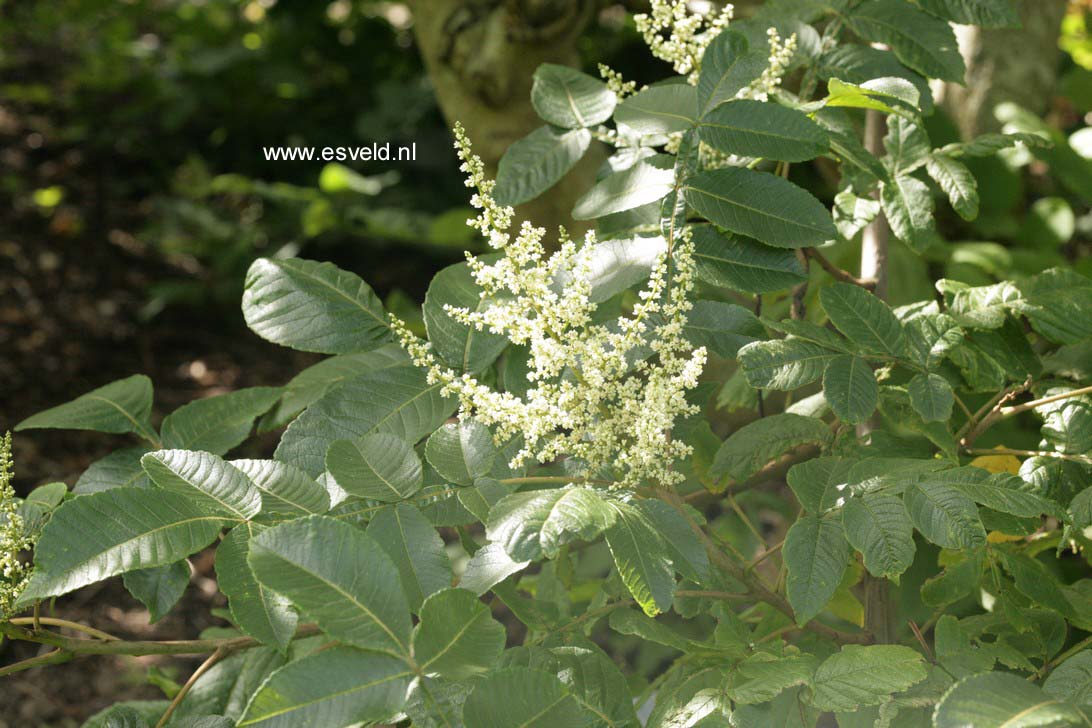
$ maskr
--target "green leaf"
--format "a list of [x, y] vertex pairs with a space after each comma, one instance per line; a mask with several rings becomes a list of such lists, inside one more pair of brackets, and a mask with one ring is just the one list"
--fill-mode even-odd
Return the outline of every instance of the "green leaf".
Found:
[[778, 657], [763, 653], [757, 653], [740, 662], [731, 673], [727, 689], [728, 695], [738, 704], [743, 705], [768, 702], [788, 688], [809, 683], [816, 668], [816, 658], [810, 655], [793, 655]]
[[87, 494], [122, 487], [142, 488], [150, 485], [140, 461], [141, 457], [149, 451], [147, 447], [139, 446], [119, 449], [91, 464], [78, 479], [73, 489], [74, 494]]
[[899, 62], [893, 53], [865, 45], [851, 44], [842, 44], [825, 53], [816, 60], [818, 76], [824, 80], [842, 79], [853, 84], [862, 84], [874, 79], [888, 77], [898, 77], [910, 82], [918, 92], [922, 111], [928, 114], [932, 111], [933, 101], [928, 82], [919, 74], [908, 69]]
[[471, 557], [459, 582], [459, 587], [481, 595], [508, 577], [518, 572], [527, 566], [531, 561], [515, 561], [506, 552], [503, 543], [489, 543], [482, 547]]
[[775, 247], [794, 248], [813, 246], [835, 238], [837, 234], [828, 209], [808, 192], [777, 176], [742, 168], [724, 168], [704, 172], [689, 179], [685, 188], [686, 201], [706, 218], [726, 230], [751, 237]]
[[820, 290], [820, 300], [832, 323], [854, 344], [867, 353], [886, 354], [898, 357], [905, 355], [905, 342], [902, 326], [886, 303], [862, 288], [852, 284], [839, 282]]
[[726, 154], [794, 162], [807, 161], [825, 153], [829, 147], [828, 135], [823, 128], [799, 111], [771, 103], [749, 100], [737, 100], [722, 104], [704, 116], [699, 127], [699, 133], [702, 142]]
[[15, 431], [44, 428], [89, 430], [117, 434], [133, 432], [154, 443], [157, 439], [149, 421], [153, 392], [151, 379], [143, 375], [135, 375], [108, 384], [71, 401], [28, 417], [13, 427]]
[[534, 199], [560, 181], [581, 159], [590, 145], [592, 138], [591, 133], [585, 129], [562, 130], [552, 126], [541, 126], [508, 147], [499, 163], [495, 189], [492, 195], [500, 205], [519, 205]]
[[181, 597], [190, 581], [191, 571], [189, 563], [184, 559], [171, 564], [128, 572], [123, 575], [125, 588], [149, 610], [149, 622], [154, 623], [166, 615]]
[[976, 25], [986, 27], [1019, 27], [1020, 19], [1011, 0], [918, 0], [921, 7], [928, 12], [942, 19], [965, 25]]
[[406, 502], [380, 509], [368, 524], [366, 533], [383, 548], [399, 572], [401, 584], [411, 611], [417, 612], [426, 598], [435, 593], [450, 586], [453, 579], [451, 565], [442, 540], [436, 530], [416, 507]]
[[407, 442], [415, 442], [442, 425], [455, 409], [456, 401], [440, 395], [441, 384], [428, 384], [423, 372], [414, 367], [396, 367], [370, 373], [349, 381], [331, 391], [292, 423], [283, 435], [275, 455], [278, 460], [295, 465], [312, 477], [324, 472], [326, 451], [335, 440], [353, 440], [375, 433], [389, 433]]
[[896, 579], [911, 566], [915, 552], [912, 524], [901, 499], [895, 496], [883, 493], [867, 493], [860, 497], [847, 498], [842, 514], [846, 537], [850, 544], [863, 555], [865, 568], [874, 576]]
[[630, 128], [642, 135], [668, 134], [686, 131], [697, 122], [697, 93], [694, 87], [684, 83], [669, 83], [646, 88], [619, 104], [614, 113], [615, 122]]
[[593, 489], [575, 486], [567, 488], [521, 492], [503, 498], [490, 510], [487, 534], [490, 542], [500, 543], [511, 558], [516, 561], [536, 560], [545, 555], [552, 558], [562, 546], [577, 539], [592, 540], [615, 522], [615, 511]]
[[974, 502], [959, 490], [945, 483], [924, 480], [909, 487], [904, 494], [904, 500], [912, 521], [921, 533], [929, 540], [944, 548], [955, 549], [974, 549], [985, 542], [985, 533]]
[[349, 644], [402, 656], [408, 655], [411, 622], [398, 571], [382, 547], [358, 528], [323, 516], [312, 516], [276, 526], [252, 538], [248, 561], [258, 582], [290, 599], [305, 617], [314, 621], [333, 638]]
[[1079, 707], [1087, 717], [1091, 717], [1092, 701], [1092, 650], [1086, 648], [1067, 659], [1052, 670], [1043, 685], [1043, 689], [1051, 696]]
[[505, 628], [491, 616], [490, 609], [471, 592], [464, 589], [447, 589], [431, 595], [421, 608], [420, 621], [413, 635], [414, 659], [425, 673], [436, 673], [443, 677], [454, 680], [465, 679], [494, 668], [503, 651], [506, 638]]
[[326, 469], [342, 488], [351, 494], [370, 499], [388, 503], [403, 500], [420, 490], [423, 484], [423, 469], [419, 456], [405, 440], [390, 434], [376, 432], [354, 441], [346, 440], [336, 441], [330, 445], [326, 458]]
[[675, 181], [674, 167], [658, 156], [645, 161], [639, 161], [627, 169], [612, 173], [597, 183], [576, 202], [572, 215], [575, 220], [589, 220], [632, 209], [661, 199], [674, 189]]
[[624, 503], [612, 502], [608, 504], [617, 514], [615, 521], [605, 532], [606, 541], [623, 582], [645, 614], [653, 616], [670, 608], [675, 590], [674, 571], [668, 549], [652, 521], [641, 510]]
[[263, 516], [292, 518], [312, 514], [322, 514], [330, 510], [330, 497], [326, 488], [297, 468], [289, 464], [271, 460], [231, 460], [228, 464], [245, 474], [261, 493]]
[[823, 394], [831, 408], [839, 419], [849, 424], [860, 424], [867, 421], [875, 411], [878, 404], [879, 394], [878, 384], [872, 369], [868, 362], [858, 357], [843, 354], [833, 359], [827, 364], [823, 378]]
[[932, 146], [924, 127], [915, 121], [896, 116], [888, 120], [888, 130], [883, 142], [889, 156], [889, 162], [894, 176], [907, 175], [927, 162]]
[[837, 590], [848, 563], [848, 548], [841, 520], [834, 518], [823, 518], [813, 515], [807, 515], [796, 521], [787, 533], [783, 552], [788, 574], [786, 585], [786, 593], [798, 625], [803, 625], [822, 612]]
[[695, 347], [703, 346], [708, 350], [724, 358], [734, 358], [741, 347], [765, 337], [765, 330], [753, 313], [739, 305], [715, 301], [698, 300], [693, 303], [693, 307], [689, 313], [684, 331], [686, 337]]
[[494, 728], [557, 728], [561, 726], [582, 726], [592, 716], [583, 709], [556, 676], [540, 670], [523, 667], [507, 667], [493, 672], [475, 683], [473, 690], [467, 698], [463, 708], [464, 725]]
[[[656, 261], [667, 252], [667, 241], [660, 236], [608, 240], [586, 247], [579, 254], [581, 265], [587, 268], [587, 281], [590, 285], [589, 302], [602, 303], [647, 279]], [[559, 272], [551, 287], [559, 293], [572, 282], [567, 273]]]
[[827, 442], [831, 435], [827, 425], [819, 419], [788, 413], [780, 413], [759, 419], [735, 431], [723, 444], [717, 453], [710, 473], [716, 477], [728, 475], [737, 481], [744, 481], [772, 460], [796, 447], [807, 444], [819, 444]]
[[754, 388], [788, 391], [807, 385], [822, 377], [829, 363], [837, 357], [838, 353], [800, 338], [789, 338], [782, 340], [759, 341], [741, 348], [737, 355], [748, 383]]
[[914, 650], [901, 645], [846, 645], [838, 652], [830, 656], [817, 668], [812, 682], [813, 704], [823, 710], [838, 711], [853, 711], [860, 707], [885, 703], [891, 694], [900, 692], [926, 679], [927, 673], [922, 656]]
[[72, 499], [59, 506], [43, 529], [35, 550], [35, 568], [31, 581], [20, 598], [20, 604], [29, 605], [35, 601], [66, 593], [101, 580], [133, 570], [167, 565], [183, 559], [211, 543], [224, 525], [224, 519], [210, 513], [191, 498], [174, 493], [143, 489], [115, 489]]
[[252, 387], [218, 396], [201, 399], [185, 405], [174, 411], [163, 420], [161, 431], [163, 447], [169, 449], [202, 450], [218, 455], [224, 454], [244, 441], [250, 433], [254, 420], [267, 411], [277, 402], [283, 392], [282, 388], [264, 387]]
[[477, 479], [488, 475], [493, 467], [498, 452], [489, 429], [474, 419], [463, 419], [458, 422], [446, 424], [434, 432], [427, 441], [425, 453], [429, 462], [443, 478], [455, 484], [470, 485]]
[[[837, 78], [831, 78], [828, 83], [828, 95], [824, 102], [825, 106], [837, 108], [858, 108], [878, 111], [884, 114], [901, 116], [916, 119], [919, 114], [920, 93], [912, 83], [902, 78], [889, 77], [871, 79], [858, 84], [847, 82]], [[849, 135], [855, 155], [868, 154], [854, 136]], [[832, 135], [832, 145], [839, 154], [845, 154], [843, 150], [834, 145], [834, 137], [840, 139], [843, 147], [847, 144], [846, 134]], [[861, 166], [869, 171], [874, 163], [870, 161]]]
[[247, 273], [242, 305], [244, 317], [250, 329], [266, 340], [298, 350], [334, 354], [369, 350], [389, 341], [390, 335], [385, 312], [379, 299], [369, 286], [357, 276], [332, 264], [299, 259], [273, 259], [259, 258], [253, 263]]
[[949, 144], [937, 150], [937, 154], [953, 157], [988, 157], [1003, 149], [1022, 145], [1033, 149], [1038, 148], [1047, 148], [1051, 146], [1051, 141], [1043, 136], [1033, 133], [1011, 133], [1007, 134], [989, 133], [980, 136], [968, 142], [961, 142]]
[[979, 195], [975, 178], [969, 169], [962, 163], [950, 157], [942, 155], [931, 155], [926, 166], [928, 173], [947, 195], [954, 210], [965, 220], [974, 220], [979, 215]]
[[288, 664], [273, 673], [254, 695], [237, 724], [239, 728], [258, 725], [262, 728], [297, 728], [310, 725], [334, 728], [366, 723], [384, 723], [402, 709], [413, 674], [403, 661], [391, 657], [340, 646], [334, 646], [303, 657]]
[[691, 225], [695, 250], [694, 254], [699, 278], [715, 286], [726, 287], [742, 292], [759, 294], [785, 290], [807, 279], [802, 265], [793, 251], [764, 245], [752, 239], [720, 232], [712, 225]]
[[749, 51], [749, 44], [746, 36], [735, 31], [725, 29], [709, 44], [704, 53], [697, 87], [700, 113], [704, 115], [722, 103], [730, 100], [759, 77], [768, 65], [767, 54], [764, 50]]
[[608, 120], [613, 112], [617, 101], [614, 93], [601, 81], [570, 67], [546, 63], [538, 66], [535, 72], [531, 95], [532, 104], [541, 118], [550, 123], [561, 127], [575, 129], [595, 126]]
[[635, 501], [632, 505], [644, 515], [662, 537], [677, 571], [687, 578], [699, 584], [710, 579], [710, 565], [707, 551], [685, 518], [669, 505], [660, 500], [644, 499]]
[[966, 69], [952, 28], [945, 22], [927, 14], [902, 0], [868, 0], [854, 8], [849, 17], [849, 25], [852, 30], [866, 40], [889, 45], [901, 62], [928, 78], [961, 83]]
[[911, 404], [926, 422], [945, 421], [950, 419], [954, 401], [954, 393], [950, 384], [942, 377], [936, 374], [918, 374], [910, 380], [907, 386]]
[[844, 189], [836, 196], [833, 211], [835, 223], [839, 231], [847, 240], [851, 240], [870, 223], [877, 218], [882, 209], [881, 202], [865, 197], [858, 197], [851, 189]]
[[1077, 709], [1054, 698], [1032, 683], [1019, 676], [1007, 673], [990, 672], [972, 676], [962, 680], [946, 693], [935, 709], [933, 725], [937, 728], [962, 728], [966, 726], [977, 728], [1018, 728], [1074, 726], [1083, 725], [1084, 721]]
[[1022, 283], [1019, 288], [1022, 296], [1011, 302], [1012, 307], [1026, 316], [1036, 331], [1051, 341], [1063, 344], [1074, 344], [1092, 337], [1092, 318], [1084, 315], [1092, 306], [1092, 280], [1071, 270], [1055, 268], [1043, 272]]
[[265, 530], [261, 526], [245, 522], [233, 529], [223, 540], [217, 549], [215, 566], [217, 582], [220, 591], [227, 597], [233, 620], [242, 631], [263, 643], [275, 647], [284, 653], [295, 633], [298, 619], [288, 599], [271, 591], [257, 581], [247, 560], [253, 537]]
[[67, 483], [61, 482], [54, 482], [38, 486], [27, 495], [18, 506], [17, 513], [22, 520], [22, 532], [34, 540], [54, 509], [62, 502], [68, 493]]
[[844, 496], [843, 488], [849, 481], [849, 473], [854, 461], [835, 457], [819, 457], [802, 462], [792, 466], [787, 473], [787, 482], [797, 499], [806, 511], [813, 514], [820, 514], [835, 506], [838, 500]]
[[605, 652], [588, 643], [587, 646], [561, 646], [534, 652], [532, 656], [532, 667], [539, 667], [558, 676], [574, 698], [599, 719], [587, 725], [618, 726], [635, 726], [639, 725], [629, 687], [626, 678], [613, 661]]
[[245, 520], [252, 518], [261, 511], [262, 502], [260, 493], [254, 484], [241, 472], [217, 456], [210, 453], [185, 450], [159, 450], [142, 456], [141, 462], [147, 474], [160, 489], [188, 497], [223, 518]]
[[444, 310], [448, 306], [478, 312], [486, 310], [493, 305], [491, 300], [482, 296], [482, 289], [476, 282], [467, 263], [459, 263], [443, 269], [433, 278], [429, 286], [422, 309], [428, 337], [436, 352], [443, 361], [458, 371], [475, 374], [492, 364], [508, 344], [508, 340], [502, 335], [481, 331], [457, 321]]

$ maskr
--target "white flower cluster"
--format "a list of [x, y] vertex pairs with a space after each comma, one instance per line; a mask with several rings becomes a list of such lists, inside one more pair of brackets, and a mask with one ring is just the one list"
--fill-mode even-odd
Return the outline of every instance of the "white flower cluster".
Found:
[[[676, 72], [689, 77], [690, 83], [696, 83], [702, 57], [708, 45], [732, 21], [734, 9], [732, 4], [726, 4], [716, 15], [691, 11], [687, 0], [651, 0], [651, 12], [634, 15], [634, 22], [654, 56], [672, 64]], [[711, 9], [712, 3], [702, 2], [703, 7]]]
[[4, 618], [12, 613], [16, 599], [25, 587], [30, 575], [30, 566], [19, 559], [18, 552], [30, 549], [32, 545], [30, 541], [24, 534], [23, 518], [18, 514], [18, 507], [11, 481], [13, 477], [13, 466], [11, 454], [11, 434], [7, 433], [0, 441], [0, 618]]
[[758, 79], [751, 83], [749, 87], [741, 93], [742, 97], [763, 101], [768, 100], [768, 95], [776, 90], [781, 84], [783, 77], [797, 50], [797, 37], [794, 32], [788, 39], [782, 40], [776, 28], [770, 27], [767, 31], [770, 53], [767, 67]]
[[604, 80], [609, 90], [614, 93], [619, 103], [636, 92], [636, 82], [632, 81], [626, 81], [621, 73], [611, 68], [606, 64], [600, 63], [598, 67], [600, 75]]
[[687, 232], [681, 235], [656, 258], [647, 284], [630, 313], [606, 324], [597, 322], [589, 262], [595, 239], [590, 233], [580, 246], [562, 232], [560, 248], [548, 256], [543, 243], [545, 230], [524, 222], [514, 240], [509, 233], [513, 209], [499, 206], [489, 194], [494, 184], [485, 178], [481, 161], [473, 155], [462, 127], [455, 126], [456, 143], [470, 186], [478, 189], [471, 202], [482, 212], [470, 221], [503, 256], [490, 266], [468, 254], [469, 266], [489, 306], [480, 311], [449, 307], [446, 313], [467, 326], [500, 334], [529, 351], [527, 380], [532, 384], [524, 397], [494, 390], [471, 376], [440, 364], [428, 344], [415, 337], [400, 320], [392, 317], [392, 328], [417, 365], [427, 370], [430, 383], [442, 382], [444, 392], [459, 397], [462, 412], [493, 428], [498, 442], [522, 435], [525, 445], [512, 461], [515, 468], [530, 458], [546, 463], [563, 457], [574, 458], [580, 474], [597, 476], [606, 471], [617, 485], [632, 486], [648, 482], [666, 485], [682, 479], [672, 468], [675, 459], [691, 454], [691, 447], [670, 437], [676, 419], [697, 411], [684, 395], [697, 384], [706, 359], [705, 348], [693, 349], [684, 335], [694, 277], [693, 245]]

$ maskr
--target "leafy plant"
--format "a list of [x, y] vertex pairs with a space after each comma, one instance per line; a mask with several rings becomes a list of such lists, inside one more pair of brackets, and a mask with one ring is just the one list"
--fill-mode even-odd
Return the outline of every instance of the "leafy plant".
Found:
[[[495, 252], [446, 269], [432, 281], [423, 308], [427, 342], [388, 315], [367, 282], [328, 263], [262, 259], [248, 273], [242, 310], [252, 331], [275, 343], [332, 356], [281, 387], [249, 389], [189, 404], [152, 426], [152, 384], [142, 376], [121, 380], [26, 420], [16, 428], [60, 427], [135, 434], [142, 442], [93, 465], [64, 499], [37, 498], [25, 535], [36, 542], [31, 580], [12, 597], [35, 614], [0, 622], [4, 635], [55, 648], [1, 673], [97, 654], [208, 654], [208, 659], [167, 701], [115, 706], [88, 725], [331, 726], [400, 722], [423, 726], [814, 726], [991, 726], [1082, 725], [1092, 720], [1092, 580], [1087, 579], [1092, 473], [1092, 282], [1064, 266], [979, 286], [942, 278], [934, 299], [892, 307], [880, 297], [888, 273], [876, 258], [886, 229], [911, 252], [946, 248], [933, 223], [937, 192], [964, 218], [977, 213], [977, 187], [964, 160], [1050, 144], [1037, 133], [996, 134], [934, 148], [925, 127], [931, 77], [958, 81], [964, 72], [949, 22], [1006, 23], [1013, 19], [1007, 1], [801, 0], [768, 3], [754, 20], [694, 16], [683, 6], [656, 2], [637, 27], [679, 77], [639, 91], [612, 70], [600, 80], [557, 66], [539, 70], [532, 99], [547, 124], [513, 146], [494, 184], [458, 128], [455, 134], [480, 215], [471, 222]], [[185, 558], [217, 541], [216, 570], [236, 632], [185, 642], [129, 642], [39, 611], [53, 598], [117, 574], [155, 616], [167, 611], [186, 585]], [[576, 205], [574, 217], [596, 222], [582, 244], [525, 224], [514, 233], [511, 207], [556, 183], [595, 139], [615, 146], [599, 180]], [[286, 428], [272, 460], [225, 460], [255, 424]], [[812, 159], [838, 176], [832, 207], [792, 180]], [[821, 250], [865, 235], [865, 276], [839, 269]], [[1039, 418], [1033, 442], [981, 443], [1031, 418]], [[731, 408], [757, 411], [745, 424], [725, 420]]]

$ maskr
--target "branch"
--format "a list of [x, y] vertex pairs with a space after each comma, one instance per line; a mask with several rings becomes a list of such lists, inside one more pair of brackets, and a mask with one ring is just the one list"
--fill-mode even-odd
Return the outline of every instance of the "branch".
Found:
[[806, 248], [804, 251], [806, 256], [818, 262], [821, 267], [837, 280], [859, 286], [870, 291], [875, 291], [877, 287], [877, 280], [873, 278], [859, 278], [833, 264], [815, 248]]
[[40, 617], [31, 617], [13, 618], [8, 620], [11, 624], [18, 625], [33, 625], [36, 632], [39, 624], [61, 627], [84, 633], [105, 641], [118, 641], [120, 638], [95, 628], [78, 623], [63, 619], [38, 616]]
[[1030, 377], [1020, 385], [1005, 389], [995, 395], [976, 412], [972, 416], [956, 434], [957, 441], [964, 447], [970, 447], [978, 437], [996, 422], [1004, 405], [1023, 392], [1030, 388], [1032, 381]]
[[[759, 486], [772, 481], [783, 480], [787, 472], [792, 466], [801, 462], [815, 458], [819, 455], [820, 449], [813, 445], [805, 445], [794, 449], [769, 463], [756, 473], [743, 481], [731, 481], [726, 485], [726, 490], [730, 489], [734, 494]], [[719, 499], [723, 493], [700, 490], [685, 496], [685, 501], [691, 505], [698, 505]]]
[[183, 701], [188, 693], [200, 677], [230, 653], [221, 647], [214, 651], [190, 676], [173, 699], [155, 726], [155, 728], [164, 728], [173, 714]]
[[1012, 416], [1051, 403], [1088, 394], [1092, 394], [1092, 386], [1090, 386], [1035, 400], [1015, 406], [1001, 407], [999, 411], [1002, 417]]

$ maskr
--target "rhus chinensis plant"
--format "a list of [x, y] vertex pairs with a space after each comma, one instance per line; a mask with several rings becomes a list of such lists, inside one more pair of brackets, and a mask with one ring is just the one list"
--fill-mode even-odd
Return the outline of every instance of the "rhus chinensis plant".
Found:
[[[190, 403], [151, 425], [152, 384], [136, 375], [29, 418], [16, 428], [71, 428], [135, 434], [139, 441], [90, 466], [70, 492], [54, 483], [17, 506], [4, 489], [3, 634], [51, 648], [0, 673], [107, 654], [206, 654], [205, 663], [162, 701], [117, 705], [87, 724], [138, 726], [624, 726], [1092, 726], [1092, 581], [1087, 570], [1092, 517], [1092, 281], [1065, 267], [981, 286], [940, 279], [926, 300], [893, 308], [884, 300], [889, 260], [942, 262], [951, 248], [934, 227], [938, 200], [966, 219], [977, 214], [976, 182], [964, 160], [1012, 147], [1036, 155], [1049, 142], [1037, 134], [996, 134], [934, 148], [923, 122], [932, 111], [929, 79], [959, 82], [964, 70], [950, 23], [1010, 25], [1017, 19], [1007, 0], [797, 0], [769, 3], [745, 22], [656, 0], [636, 28], [678, 76], [643, 89], [604, 67], [601, 80], [569, 68], [544, 65], [536, 75], [532, 99], [545, 124], [512, 147], [490, 181], [460, 127], [455, 139], [479, 215], [471, 222], [494, 252], [448, 268], [434, 278], [422, 309], [426, 339], [387, 313], [365, 281], [330, 264], [296, 259], [260, 259], [249, 270], [242, 310], [252, 331], [277, 344], [332, 355], [279, 388], [251, 388]], [[215, 572], [232, 628], [181, 643], [131, 642], [53, 615], [52, 599], [116, 575], [156, 619], [175, 604], [190, 577], [187, 557], [216, 543]], [[516, 222], [512, 207], [555, 185], [595, 142], [614, 150], [572, 215], [595, 226], [582, 240]], [[263, 431], [286, 426], [272, 460], [225, 459], [256, 424]], [[831, 207], [797, 184], [816, 171], [830, 188]], [[30, 578], [11, 552], [35, 543]], [[859, 259], [855, 274], [835, 263]]]

